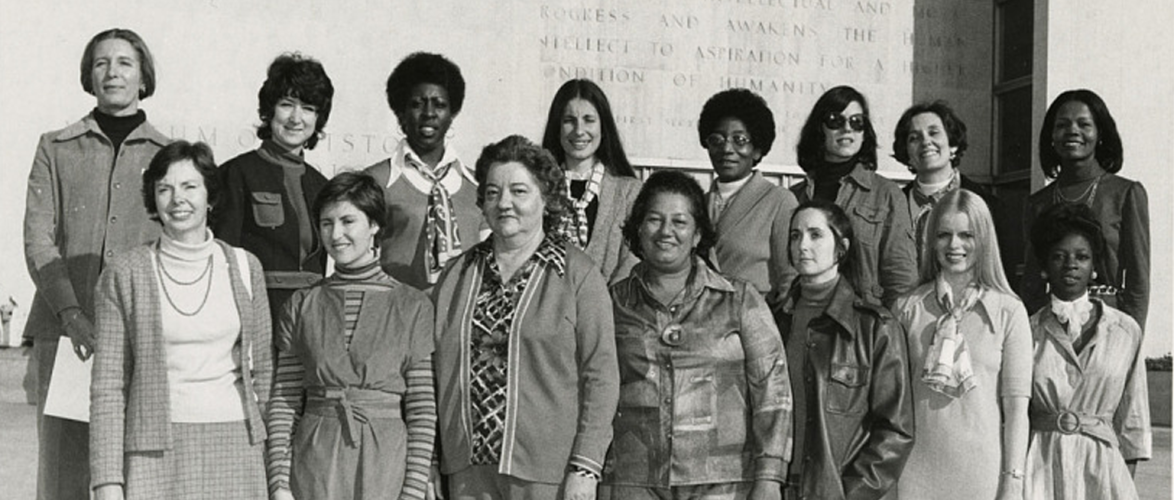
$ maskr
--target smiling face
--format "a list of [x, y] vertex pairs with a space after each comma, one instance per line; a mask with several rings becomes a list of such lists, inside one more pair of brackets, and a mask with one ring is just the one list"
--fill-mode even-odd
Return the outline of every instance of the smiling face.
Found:
[[560, 130], [560, 144], [563, 150], [568, 164], [587, 162], [593, 162], [596, 153], [600, 145], [602, 133], [599, 115], [597, 110], [591, 102], [580, 98], [574, 98], [568, 102], [563, 112]]
[[754, 167], [762, 157], [762, 153], [753, 143], [748, 129], [741, 120], [731, 117], [727, 117], [720, 120], [706, 141], [708, 154], [718, 179], [722, 182], [731, 182], [743, 179], [750, 175]]
[[863, 117], [863, 107], [858, 101], [851, 101], [839, 114], [845, 118], [843, 125], [835, 129], [831, 129], [822, 124], [825, 139], [824, 148], [824, 160], [831, 162], [846, 162], [860, 152], [864, 139], [864, 130], [853, 130], [850, 124], [853, 116], [859, 116], [858, 121]]
[[1095, 158], [1096, 148], [1099, 137], [1098, 130], [1093, 116], [1087, 105], [1079, 101], [1068, 101], [1061, 106], [1057, 112], [1052, 130], [1052, 146], [1062, 162], [1072, 163]]
[[678, 193], [665, 192], [657, 194], [650, 202], [649, 208], [639, 227], [639, 238], [643, 260], [650, 268], [663, 274], [669, 274], [689, 268], [692, 264], [693, 251], [700, 242], [701, 236], [691, 209], [691, 205], [687, 197]]
[[173, 240], [188, 243], [197, 243], [206, 240], [207, 216], [209, 212], [208, 193], [204, 178], [190, 160], [185, 159], [170, 165], [165, 175], [155, 183], [154, 191], [155, 205], [158, 217], [163, 226], [163, 231]]
[[[836, 247], [836, 236], [829, 224], [826, 214], [821, 209], [807, 208], [794, 215], [789, 236], [790, 259], [803, 281], [810, 283], [823, 283], [838, 276], [839, 251]], [[843, 249], [847, 248], [848, 242], [843, 239], [840, 243]]]
[[270, 123], [271, 136], [273, 140], [285, 149], [298, 153], [304, 145], [316, 132], [317, 106], [306, 103], [297, 98], [286, 96], [277, 101]]
[[949, 210], [941, 215], [935, 237], [935, 255], [941, 272], [949, 277], [972, 276], [977, 259], [975, 234], [968, 214], [955, 210]]
[[1083, 234], [1069, 234], [1052, 247], [1044, 264], [1047, 274], [1051, 293], [1061, 300], [1070, 301], [1077, 299], [1085, 293], [1092, 280], [1094, 266], [1092, 245]]
[[406, 108], [397, 118], [409, 144], [416, 153], [422, 156], [432, 153], [440, 153], [444, 152], [445, 138], [455, 116], [452, 110], [447, 90], [442, 86], [430, 83], [422, 83], [412, 88], [408, 99]]
[[366, 214], [349, 201], [342, 200], [326, 204], [322, 211], [318, 223], [319, 239], [324, 242], [328, 255], [340, 266], [353, 268], [360, 267], [375, 259], [374, 243], [380, 228], [377, 222], [369, 219]]
[[138, 53], [131, 43], [119, 38], [111, 38], [99, 42], [93, 49], [93, 62], [90, 73], [93, 92], [97, 99], [99, 110], [108, 115], [115, 116], [127, 116], [136, 113], [138, 109], [140, 92], [145, 90]]
[[543, 217], [546, 206], [540, 187], [525, 165], [517, 162], [491, 164], [488, 170], [482, 207], [484, 215], [495, 237], [509, 239], [517, 238], [525, 239], [543, 231]]
[[951, 168], [951, 158], [957, 151], [957, 147], [951, 146], [949, 138], [941, 119], [936, 113], [926, 112], [915, 115], [911, 120], [906, 145], [909, 161], [920, 177], [946, 169]]

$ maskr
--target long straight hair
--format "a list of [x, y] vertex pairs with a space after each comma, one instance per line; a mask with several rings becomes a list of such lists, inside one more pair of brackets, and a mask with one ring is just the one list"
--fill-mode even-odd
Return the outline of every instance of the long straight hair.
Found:
[[587, 79], [573, 79], [564, 83], [555, 94], [548, 112], [548, 117], [543, 137], [542, 146], [552, 153], [559, 165], [565, 165], [566, 154], [561, 145], [561, 130], [562, 118], [568, 103], [577, 97], [591, 103], [599, 114], [601, 129], [600, 145], [594, 156], [602, 163], [611, 175], [626, 177], [637, 177], [627, 157], [621, 141], [613, 113], [606, 95], [598, 85]]
[[980, 285], [1009, 294], [1014, 294], [1004, 273], [996, 234], [992, 216], [985, 202], [977, 194], [965, 189], [958, 189], [947, 194], [935, 205], [929, 217], [925, 234], [921, 242], [923, 254], [930, 257], [922, 260], [920, 273], [923, 283], [935, 280], [941, 271], [935, 246], [940, 221], [946, 213], [957, 212], [967, 215], [975, 240], [976, 259], [973, 279]]

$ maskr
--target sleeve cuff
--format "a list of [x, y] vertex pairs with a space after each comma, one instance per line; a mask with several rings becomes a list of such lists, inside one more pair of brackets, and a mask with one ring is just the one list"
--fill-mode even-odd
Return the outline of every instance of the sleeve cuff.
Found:
[[576, 467], [593, 472], [597, 475], [602, 475], [602, 464], [581, 455], [571, 455], [567, 465], [572, 468]]
[[765, 480], [783, 483], [786, 477], [787, 462], [780, 458], [774, 457], [760, 457], [755, 460], [754, 471], [754, 480]]

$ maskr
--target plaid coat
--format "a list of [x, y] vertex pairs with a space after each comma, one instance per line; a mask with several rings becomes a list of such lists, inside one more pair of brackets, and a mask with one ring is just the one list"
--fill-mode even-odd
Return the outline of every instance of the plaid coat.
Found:
[[[159, 295], [153, 269], [153, 245], [143, 245], [115, 258], [100, 276], [95, 294], [98, 337], [91, 387], [91, 415], [90, 458], [92, 485], [124, 484], [124, 453], [130, 451], [159, 451], [172, 449], [166, 357], [164, 349]], [[271, 321], [262, 268], [256, 257], [248, 253], [252, 294], [245, 287], [233, 247], [217, 240], [228, 260], [233, 293], [240, 316], [242, 350], [250, 358], [242, 372], [247, 399], [257, 403], [243, 405], [252, 444], [263, 443], [267, 436], [261, 410], [268, 400], [272, 376]]]

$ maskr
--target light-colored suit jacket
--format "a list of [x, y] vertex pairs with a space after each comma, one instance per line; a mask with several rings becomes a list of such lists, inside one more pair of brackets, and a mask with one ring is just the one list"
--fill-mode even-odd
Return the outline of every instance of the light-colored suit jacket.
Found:
[[630, 214], [632, 207], [641, 187], [641, 181], [631, 177], [620, 177], [605, 173], [601, 182], [598, 211], [592, 229], [590, 240], [585, 251], [597, 264], [609, 285], [628, 277], [631, 269], [639, 260], [630, 250], [622, 234], [622, 228]]

